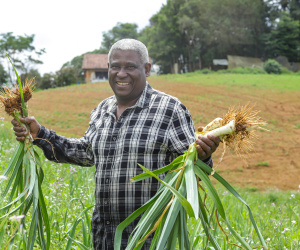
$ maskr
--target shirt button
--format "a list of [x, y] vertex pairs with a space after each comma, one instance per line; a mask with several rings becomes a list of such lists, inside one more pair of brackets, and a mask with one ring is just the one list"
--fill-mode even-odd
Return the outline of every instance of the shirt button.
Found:
[[110, 221], [106, 221], [106, 224], [109, 225], [110, 223]]
[[105, 181], [106, 184], [110, 183], [109, 182], [109, 178], [106, 178]]
[[113, 139], [114, 142], [116, 139], [116, 137], [111, 138]]
[[110, 162], [112, 161], [112, 158], [108, 158], [107, 161]]
[[108, 204], [108, 201], [106, 200], [105, 199], [104, 204]]

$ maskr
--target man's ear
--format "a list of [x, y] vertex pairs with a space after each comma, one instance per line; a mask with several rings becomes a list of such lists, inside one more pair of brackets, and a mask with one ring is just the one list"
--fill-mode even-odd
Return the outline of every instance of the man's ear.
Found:
[[151, 66], [153, 66], [149, 63], [146, 63], [145, 66], [145, 71], [146, 77], [150, 76]]

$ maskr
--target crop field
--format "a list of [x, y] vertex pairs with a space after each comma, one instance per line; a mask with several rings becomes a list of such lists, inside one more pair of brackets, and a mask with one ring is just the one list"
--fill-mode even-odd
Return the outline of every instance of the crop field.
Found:
[[[237, 189], [250, 206], [253, 211], [254, 216], [270, 249], [300, 249], [300, 75], [265, 75], [209, 74], [190, 73], [182, 75], [172, 75], [154, 76], [147, 79], [153, 88], [177, 97], [190, 110], [196, 127], [205, 125], [215, 118], [223, 115], [232, 106], [255, 105], [255, 109], [260, 111], [261, 118], [267, 122], [265, 129], [260, 131], [256, 140], [254, 149], [244, 161], [227, 149], [222, 161], [218, 163], [223, 151], [222, 143], [213, 156], [216, 171]], [[94, 183], [93, 176], [95, 168], [83, 168], [66, 164], [55, 164], [42, 157], [44, 165], [45, 177], [43, 188], [51, 223], [51, 249], [66, 249], [72, 227], [77, 219], [79, 224], [74, 239], [90, 246], [89, 221], [92, 209], [88, 211], [89, 219], [81, 211], [94, 204]], [[65, 136], [80, 138], [88, 128], [90, 112], [96, 107], [98, 103], [113, 94], [107, 81], [100, 83], [84, 84], [35, 92], [33, 98], [29, 103], [30, 116], [34, 116], [43, 125]], [[259, 249], [259, 244], [248, 218], [246, 207], [236, 202], [227, 192], [217, 185], [220, 196], [235, 229], [239, 232], [250, 242]], [[7, 117], [1, 108], [0, 113], [0, 176], [3, 171], [16, 145], [9, 122], [11, 118]], [[225, 236], [220, 230], [215, 232], [223, 245], [224, 249], [238, 249], [227, 242]], [[198, 249], [204, 249], [206, 242], [200, 239]], [[21, 240], [20, 234], [14, 241], [15, 248]], [[189, 220], [189, 227], [193, 228], [194, 222]], [[5, 186], [5, 181], [0, 186], [1, 191]]]

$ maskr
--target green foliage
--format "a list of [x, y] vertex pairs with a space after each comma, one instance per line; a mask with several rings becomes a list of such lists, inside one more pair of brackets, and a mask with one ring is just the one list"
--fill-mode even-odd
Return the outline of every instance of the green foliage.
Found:
[[174, 73], [173, 67], [174, 63], [179, 63], [179, 72], [185, 72], [184, 66], [185, 60], [185, 49], [184, 38], [181, 34], [179, 30], [178, 21], [178, 14], [181, 4], [182, 4], [180, 0], [172, 0], [167, 2], [167, 4], [163, 6], [159, 12], [151, 17], [150, 22], [152, 27], [147, 27], [141, 31], [139, 38], [148, 48], [150, 57], [154, 60], [154, 63], [160, 65], [160, 71], [165, 74], [170, 73]]
[[40, 89], [45, 89], [52, 88], [56, 87], [57, 83], [57, 75], [52, 73], [45, 73], [42, 78], [40, 82], [37, 82], [37, 86], [36, 87]]
[[39, 70], [34, 69], [30, 69], [29, 72], [24, 73], [20, 75], [20, 78], [22, 83], [25, 82], [26, 79], [30, 80], [34, 78], [34, 81], [36, 85], [34, 86], [39, 86], [42, 80], [42, 78], [39, 72], [37, 71]]
[[61, 69], [61, 70], [57, 72], [57, 86], [64, 86], [69, 85], [73, 83], [76, 83], [78, 79], [77, 77], [76, 70], [75, 71], [74, 67], [70, 66], [71, 67], [65, 67]]
[[1, 63], [0, 66], [0, 87], [5, 83], [6, 83], [8, 79], [8, 75], [7, 73]]
[[103, 32], [103, 37], [100, 49], [101, 49], [107, 53], [112, 45], [120, 39], [129, 38], [137, 39], [138, 35], [138, 33], [137, 28], [138, 28], [137, 24], [131, 23], [117, 23], [117, 25], [115, 26], [110, 30], [106, 32]]
[[263, 39], [265, 42], [265, 49], [269, 58], [272, 58], [278, 56], [286, 56], [290, 62], [295, 62], [300, 61], [300, 50], [299, 52], [300, 44], [300, 21], [292, 19], [289, 13], [283, 12], [281, 15], [278, 23], [276, 23], [270, 32], [263, 37]]
[[264, 70], [269, 74], [273, 73], [274, 74], [280, 74], [282, 73], [281, 66], [278, 62], [272, 59], [267, 60], [264, 64]]
[[[23, 72], [29, 72], [32, 65], [39, 64], [43, 62], [38, 59], [33, 57], [33, 55], [38, 57], [45, 53], [45, 49], [37, 50], [33, 45], [34, 39], [34, 35], [14, 36], [12, 32], [7, 32], [9, 33], [4, 33], [0, 34], [0, 58], [6, 59], [6, 53], [9, 55], [15, 67]], [[13, 82], [14, 71], [9, 65], [8, 72], [10, 76], [10, 81]]]
[[223, 74], [221, 73], [240, 74], [266, 74], [266, 73], [263, 69], [256, 67], [237, 67], [237, 68], [222, 70], [217, 71], [217, 73]]

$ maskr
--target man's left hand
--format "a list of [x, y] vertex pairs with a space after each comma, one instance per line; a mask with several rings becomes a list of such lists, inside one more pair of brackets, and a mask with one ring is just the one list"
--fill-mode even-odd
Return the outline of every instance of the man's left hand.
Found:
[[[216, 150], [219, 145], [220, 141], [219, 137], [213, 135], [209, 135], [206, 137], [199, 135], [195, 142], [197, 143], [196, 148], [198, 153], [198, 157], [200, 160], [204, 160], [210, 157], [215, 150]], [[198, 131], [202, 131], [203, 128], [199, 126]]]

